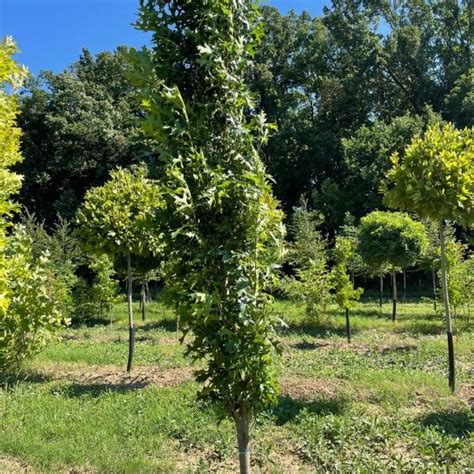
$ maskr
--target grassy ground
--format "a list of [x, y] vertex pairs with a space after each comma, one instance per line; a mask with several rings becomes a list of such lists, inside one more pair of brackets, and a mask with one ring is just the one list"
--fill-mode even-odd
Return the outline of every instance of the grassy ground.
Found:
[[[388, 303], [382, 315], [376, 304], [363, 303], [353, 311], [353, 344], [347, 344], [344, 335], [344, 317], [331, 307], [318, 324], [305, 320], [303, 308], [287, 302], [278, 302], [276, 309], [289, 326], [280, 333], [282, 351], [280, 374], [282, 395], [277, 406], [260, 416], [254, 429], [253, 461], [258, 472], [436, 472], [440, 471], [467, 472], [474, 468], [473, 426], [474, 379], [473, 369], [474, 329], [466, 325], [455, 340], [458, 386], [455, 396], [448, 392], [446, 377], [446, 347], [442, 318], [434, 313], [430, 304], [421, 302], [400, 305], [399, 321], [390, 322]], [[192, 379], [193, 368], [176, 339], [174, 316], [158, 304], [150, 305], [147, 322], [138, 324], [135, 371], [130, 376], [125, 373], [127, 350], [126, 306], [120, 304], [114, 309], [114, 325], [64, 329], [60, 341], [49, 346], [16, 378], [3, 379], [0, 391], [0, 472], [223, 472], [235, 470], [235, 439], [233, 425], [228, 419], [218, 424], [220, 414], [212, 407], [195, 401], [197, 386]]]

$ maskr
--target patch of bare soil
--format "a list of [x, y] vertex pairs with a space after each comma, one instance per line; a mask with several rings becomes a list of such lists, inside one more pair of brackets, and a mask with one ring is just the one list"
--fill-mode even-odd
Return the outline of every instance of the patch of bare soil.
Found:
[[132, 388], [143, 388], [147, 386], [175, 387], [192, 378], [193, 369], [189, 367], [160, 370], [153, 367], [138, 367], [134, 369], [129, 373], [123, 369], [115, 366], [84, 366], [69, 365], [65, 366], [54, 366], [42, 369], [46, 376], [53, 380], [66, 380], [75, 383], [90, 385], [97, 385]]
[[7, 474], [13, 474], [34, 473], [35, 471], [29, 466], [24, 462], [12, 457], [7, 456], [0, 454], [0, 472]]
[[332, 398], [341, 392], [345, 384], [343, 381], [334, 379], [312, 379], [300, 377], [288, 377], [280, 380], [280, 384], [282, 395], [298, 400], [308, 401], [322, 396], [328, 398]]
[[468, 403], [472, 411], [474, 412], [474, 384], [468, 384], [461, 386], [461, 387], [459, 391], [459, 396], [460, 398]]

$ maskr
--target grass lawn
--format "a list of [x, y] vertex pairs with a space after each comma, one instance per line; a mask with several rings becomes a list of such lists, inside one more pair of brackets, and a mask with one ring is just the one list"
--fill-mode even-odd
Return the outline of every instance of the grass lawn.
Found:
[[[280, 332], [282, 352], [280, 367], [281, 395], [278, 406], [259, 416], [253, 432], [252, 456], [255, 470], [263, 472], [471, 472], [474, 468], [474, 372], [474, 329], [466, 323], [455, 339], [458, 390], [451, 396], [447, 386], [447, 360], [443, 318], [426, 302], [399, 304], [399, 321], [390, 321], [390, 305], [386, 303], [383, 315], [375, 303], [363, 302], [352, 312], [353, 342], [349, 345], [345, 340], [343, 315], [331, 306], [318, 322], [306, 321], [302, 306], [283, 301], [276, 304], [276, 311], [289, 325]], [[192, 378], [193, 367], [176, 339], [174, 315], [159, 304], [150, 304], [147, 322], [138, 322], [135, 369], [131, 375], [125, 373], [127, 347], [126, 306], [120, 303], [114, 310], [112, 325], [64, 329], [59, 341], [50, 345], [30, 363], [21, 376], [2, 378], [0, 392], [0, 472], [230, 472], [236, 469], [234, 428], [228, 418], [219, 423], [220, 413], [213, 407], [195, 400], [197, 385]]]

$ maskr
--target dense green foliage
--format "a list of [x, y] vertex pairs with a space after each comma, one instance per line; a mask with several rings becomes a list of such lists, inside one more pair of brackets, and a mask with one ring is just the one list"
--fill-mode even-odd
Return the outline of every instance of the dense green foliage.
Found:
[[474, 128], [457, 131], [450, 123], [443, 127], [433, 126], [422, 136], [415, 138], [406, 149], [402, 157], [395, 153], [392, 158], [393, 166], [389, 172], [387, 178], [385, 198], [388, 204], [395, 208], [406, 210], [417, 214], [418, 216], [435, 220], [445, 219], [452, 220], [467, 227], [474, 225]]
[[59, 215], [71, 220], [89, 188], [102, 185], [108, 178], [110, 172], [119, 166], [127, 167], [144, 159], [144, 145], [138, 139], [139, 127], [138, 123], [139, 113], [135, 98], [135, 92], [126, 77], [130, 67], [127, 57], [127, 48], [120, 47], [114, 53], [104, 52], [94, 57], [85, 49], [78, 61], [63, 72], [57, 74], [46, 71], [28, 83], [21, 102], [20, 125], [23, 131], [22, 150], [25, 159], [17, 168], [24, 177], [24, 183], [20, 197], [21, 203], [40, 220], [46, 220], [46, 224], [51, 225]]
[[[390, 164], [389, 155], [404, 148], [415, 135], [440, 118], [451, 121], [459, 127], [473, 126], [473, 97], [472, 40], [473, 22], [468, 0], [411, 0], [406, 2], [337, 0], [318, 17], [291, 12], [284, 16], [274, 7], [262, 6], [264, 38], [256, 47], [254, 62], [247, 67], [245, 74], [249, 86], [257, 98], [257, 105], [279, 129], [261, 150], [263, 159], [275, 181], [275, 193], [288, 213], [303, 193], [325, 217], [325, 228], [332, 234], [341, 226], [347, 210], [358, 219], [374, 209], [384, 209], [379, 191], [380, 181]], [[20, 123], [25, 135], [22, 146], [25, 159], [20, 169], [25, 178], [21, 201], [32, 212], [51, 223], [58, 212], [67, 217], [72, 216], [88, 188], [103, 184], [116, 165], [126, 167], [149, 156], [146, 144], [138, 135], [139, 110], [135, 102], [136, 88], [126, 79], [130, 71], [125, 47], [113, 53], [105, 52], [93, 57], [85, 50], [78, 61], [60, 74], [45, 72], [30, 85], [22, 100]], [[176, 78], [187, 68], [183, 62], [174, 72]]]
[[[382, 206], [377, 183], [389, 163], [388, 156], [381, 155], [384, 149], [390, 152], [399, 150], [430, 121], [426, 107], [461, 126], [473, 125], [472, 102], [473, 93], [472, 70], [472, 6], [469, 0], [448, 0], [393, 2], [387, 0], [362, 2], [337, 0], [325, 9], [321, 17], [313, 18], [307, 13], [282, 15], [273, 7], [263, 7], [265, 36], [257, 51], [255, 68], [249, 72], [249, 82], [258, 95], [260, 106], [278, 127], [278, 133], [272, 137], [264, 151], [265, 160], [276, 181], [276, 193], [288, 211], [296, 204], [302, 193], [313, 194], [314, 204], [326, 215], [328, 228], [333, 229], [341, 225], [347, 210], [357, 217]], [[354, 156], [352, 145], [347, 146], [346, 141], [369, 142], [366, 150], [360, 148]], [[367, 138], [367, 131], [372, 131], [381, 140]]]
[[292, 240], [287, 246], [287, 260], [291, 267], [294, 275], [282, 276], [279, 286], [290, 299], [304, 302], [307, 316], [311, 319], [319, 321], [321, 313], [326, 305], [330, 302], [331, 296], [332, 283], [328, 269], [328, 263], [327, 244], [319, 228], [322, 222], [319, 213], [308, 209], [307, 201], [302, 199], [299, 207], [294, 209], [291, 222], [290, 229]]
[[133, 171], [118, 169], [111, 172], [109, 180], [102, 186], [90, 189], [86, 194], [84, 201], [77, 213], [77, 221], [80, 227], [79, 232], [91, 250], [104, 252], [112, 256], [132, 254], [140, 255], [157, 253], [160, 249], [160, 238], [155, 217], [155, 210], [160, 204], [160, 191], [155, 182], [147, 177], [145, 168], [140, 167]]
[[347, 266], [353, 252], [353, 248], [349, 238], [342, 236], [338, 236], [336, 239], [335, 246], [333, 251], [335, 264], [332, 270], [331, 275], [335, 292], [334, 300], [340, 308], [345, 310], [352, 308], [359, 299], [363, 292], [363, 288], [355, 288], [349, 277]]
[[[165, 279], [185, 331], [193, 330], [194, 339], [187, 346], [193, 357], [206, 360], [206, 366], [199, 373], [198, 380], [206, 383], [201, 394], [219, 400], [234, 418], [245, 438], [254, 413], [270, 403], [276, 402], [278, 392], [274, 360], [276, 350], [273, 335], [274, 321], [270, 309], [271, 297], [266, 291], [272, 280], [281, 249], [282, 216], [273, 197], [267, 175], [257, 150], [265, 140], [268, 130], [264, 115], [256, 113], [252, 98], [244, 83], [255, 41], [262, 32], [256, 25], [257, 12], [247, 0], [202, 2], [156, 0], [142, 2], [139, 28], [153, 33], [153, 49], [136, 54], [136, 82], [140, 87], [147, 116], [143, 126], [145, 133], [154, 141], [163, 171], [160, 180], [166, 207], [160, 218], [167, 223]], [[243, 457], [248, 456], [247, 441], [239, 437]]]
[[426, 233], [423, 225], [403, 213], [375, 211], [361, 219], [359, 230], [358, 252], [366, 263], [373, 268], [388, 266], [392, 269], [403, 269], [415, 264], [421, 257], [428, 244]]

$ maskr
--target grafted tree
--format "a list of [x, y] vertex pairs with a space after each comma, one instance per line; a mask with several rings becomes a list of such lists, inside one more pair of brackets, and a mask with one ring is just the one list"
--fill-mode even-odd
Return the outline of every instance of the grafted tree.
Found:
[[104, 252], [112, 256], [121, 255], [126, 258], [127, 266], [127, 298], [129, 329], [129, 349], [127, 371], [132, 371], [135, 340], [135, 330], [132, 307], [132, 255], [151, 255], [160, 253], [161, 240], [157, 230], [155, 219], [155, 208], [160, 206], [160, 191], [155, 182], [147, 177], [145, 168], [139, 168], [134, 171], [119, 169], [112, 172], [110, 180], [100, 187], [93, 188], [86, 193], [85, 200], [78, 210], [77, 218], [81, 234], [91, 250]]
[[185, 332], [192, 330], [195, 337], [187, 347], [192, 357], [205, 360], [205, 367], [198, 372], [197, 380], [204, 383], [201, 396], [219, 401], [236, 422], [241, 472], [250, 472], [250, 427], [257, 411], [277, 400], [278, 390], [274, 361], [276, 344], [273, 334], [275, 321], [270, 308], [272, 298], [266, 291], [273, 278], [281, 250], [282, 216], [273, 197], [268, 177], [259, 156], [259, 148], [266, 139], [268, 128], [263, 115], [256, 113], [252, 97], [244, 82], [256, 41], [261, 34], [256, 6], [249, 0], [142, 0], [138, 28], [153, 33], [152, 50], [135, 54], [136, 73], [135, 79], [142, 92], [142, 102], [147, 114], [143, 127], [149, 138], [154, 140], [162, 169], [161, 184], [166, 205], [160, 222], [167, 222], [165, 279], [172, 295]]
[[393, 166], [387, 176], [385, 200], [392, 207], [416, 213], [421, 217], [436, 220], [438, 224], [441, 255], [441, 270], [442, 290], [446, 316], [449, 369], [449, 386], [453, 392], [455, 388], [455, 367], [453, 338], [447, 275], [448, 262], [446, 256], [446, 219], [469, 228], [474, 225], [474, 128], [456, 129], [452, 124], [430, 127], [425, 135], [416, 137], [406, 149], [403, 155], [394, 154], [392, 158]]
[[392, 295], [393, 304], [392, 319], [396, 321], [397, 297], [396, 273], [401, 269], [406, 268], [416, 263], [423, 253], [428, 244], [424, 226], [419, 222], [415, 221], [405, 214], [393, 212], [374, 211], [361, 219], [359, 230], [358, 252], [366, 264], [371, 268], [390, 268], [393, 286]]

